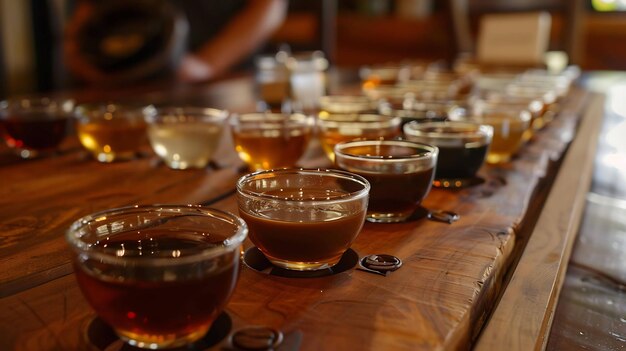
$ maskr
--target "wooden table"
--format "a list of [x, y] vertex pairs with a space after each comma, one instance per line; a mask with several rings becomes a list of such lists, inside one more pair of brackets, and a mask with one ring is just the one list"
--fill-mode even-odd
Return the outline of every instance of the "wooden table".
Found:
[[[238, 286], [226, 310], [233, 330], [244, 326], [263, 325], [282, 330], [286, 341], [280, 349], [322, 350], [434, 350], [470, 348], [501, 297], [502, 301], [494, 315], [497, 323], [489, 323], [477, 345], [480, 350], [502, 349], [514, 335], [529, 335], [529, 340], [545, 334], [560, 284], [561, 263], [569, 256], [572, 226], [576, 226], [581, 209], [576, 198], [588, 189], [592, 155], [582, 146], [597, 136], [596, 124], [602, 97], [575, 88], [566, 100], [557, 119], [528, 144], [513, 163], [500, 167], [483, 167], [479, 173], [485, 183], [461, 190], [433, 189], [423, 205], [428, 208], [450, 210], [460, 214], [460, 220], [453, 225], [421, 219], [398, 224], [366, 224], [352, 248], [360, 255], [390, 253], [403, 259], [403, 268], [384, 277], [353, 269], [334, 275], [315, 278], [287, 278], [260, 273], [244, 266]], [[151, 154], [129, 162], [103, 164], [93, 161], [70, 139], [66, 151], [55, 157], [29, 161], [16, 160], [5, 154], [0, 159], [0, 350], [63, 350], [104, 349], [107, 345], [93, 340], [94, 315], [75, 283], [64, 233], [71, 221], [94, 211], [134, 204], [173, 203], [203, 204], [237, 213], [233, 183], [243, 174], [227, 132], [215, 159], [218, 169], [179, 171], [168, 169]], [[134, 97], [149, 102], [199, 103], [237, 111], [251, 110], [255, 97], [250, 80], [244, 77], [207, 86], [152, 91]], [[303, 166], [331, 166], [322, 156], [317, 144], [313, 142]], [[565, 227], [567, 233], [536, 235], [535, 225], [552, 227], [551, 234]], [[528, 313], [538, 326], [529, 332], [510, 328], [523, 328]], [[85, 100], [96, 100], [100, 95], [82, 95]], [[513, 277], [503, 296], [505, 283]], [[119, 342], [107, 349], [119, 349]], [[518, 262], [522, 270], [513, 270]], [[512, 307], [500, 312], [502, 306]]]

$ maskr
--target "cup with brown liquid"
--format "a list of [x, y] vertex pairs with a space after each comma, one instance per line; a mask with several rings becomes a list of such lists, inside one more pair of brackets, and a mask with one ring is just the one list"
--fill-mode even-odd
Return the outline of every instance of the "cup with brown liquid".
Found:
[[230, 124], [236, 151], [241, 159], [246, 163], [251, 171], [294, 167], [305, 152], [313, 132], [314, 124], [313, 117], [297, 113], [292, 114], [272, 113], [248, 113], [250, 114], [231, 115]]
[[122, 160], [129, 160], [135, 158], [143, 146], [147, 145], [147, 124], [144, 119], [148, 116], [157, 113], [152, 106], [140, 106], [117, 104], [86, 104], [76, 107], [76, 116], [77, 120], [76, 127], [81, 144], [100, 162], [110, 162]]
[[400, 126], [402, 122], [401, 117], [395, 116], [387, 116], [376, 113], [366, 114], [338, 114], [336, 113], [330, 114], [323, 111], [319, 113], [317, 121], [318, 135], [321, 145], [328, 158], [333, 161], [335, 157], [334, 152], [334, 146], [339, 142], [359, 139], [393, 138], [400, 135]]
[[448, 185], [463, 184], [463, 180], [473, 178], [484, 162], [493, 136], [493, 130], [492, 126], [466, 122], [448, 121], [444, 122], [422, 123], [412, 122], [405, 124], [403, 129], [406, 139], [436, 146], [439, 150], [435, 175], [435, 185], [440, 184], [444, 186]]
[[0, 131], [7, 145], [14, 150], [21, 158], [31, 158], [48, 155], [55, 152], [68, 133], [69, 122], [73, 116], [74, 104], [73, 100], [57, 100], [49, 98], [24, 98], [22, 99], [11, 99], [0, 102]]
[[430, 191], [436, 168], [438, 152], [438, 147], [405, 140], [356, 140], [340, 143], [335, 146], [335, 162], [338, 167], [349, 172], [361, 175], [371, 183], [370, 202], [367, 213], [367, 220], [371, 222], [389, 223], [405, 221], [417, 210], [420, 204]]
[[239, 212], [248, 225], [250, 239], [273, 265], [289, 270], [310, 271], [329, 268], [338, 263], [344, 253], [352, 244], [361, 230], [366, 215], [370, 185], [363, 177], [343, 171], [319, 169], [284, 169], [258, 172], [244, 176], [237, 181], [237, 189]]
[[108, 210], [92, 214], [75, 221], [68, 230], [66, 238], [74, 252], [73, 264], [78, 284], [84, 296], [101, 319], [112, 327], [120, 338], [129, 344], [140, 348], [155, 349], [178, 347], [189, 344], [203, 337], [227, 304], [238, 280], [241, 245], [247, 234], [246, 224], [239, 218], [229, 213], [199, 206], [155, 206], [135, 206]]

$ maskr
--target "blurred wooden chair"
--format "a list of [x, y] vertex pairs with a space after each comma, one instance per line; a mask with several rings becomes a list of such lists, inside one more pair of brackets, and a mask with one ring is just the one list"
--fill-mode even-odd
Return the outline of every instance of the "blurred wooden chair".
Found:
[[546, 11], [552, 15], [552, 24], [550, 46], [550, 50], [558, 50], [566, 52], [569, 58], [569, 62], [573, 64], [581, 64], [584, 44], [584, 17], [586, 6], [584, 0], [448, 0], [450, 15], [453, 25], [453, 30], [458, 54], [463, 53], [475, 53], [475, 44], [481, 16], [485, 14]]

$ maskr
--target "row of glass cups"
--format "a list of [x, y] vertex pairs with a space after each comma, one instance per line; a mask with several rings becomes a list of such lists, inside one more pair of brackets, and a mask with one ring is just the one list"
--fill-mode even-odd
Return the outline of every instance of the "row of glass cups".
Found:
[[[303, 271], [327, 269], [335, 265], [356, 240], [365, 220], [387, 223], [408, 220], [429, 192], [433, 179], [448, 146], [463, 153], [469, 148], [488, 146], [492, 133], [491, 127], [457, 122], [426, 124], [409, 123], [404, 127], [417, 140], [427, 141], [431, 144], [405, 140], [353, 140], [340, 142], [334, 146], [336, 165], [342, 170], [322, 169], [285, 169], [260, 171], [243, 176], [236, 182], [239, 216], [212, 209], [195, 206], [136, 206], [99, 212], [77, 220], [67, 232], [67, 239], [74, 250], [76, 277], [85, 297], [101, 318], [112, 326], [120, 337], [132, 345], [149, 349], [174, 347], [192, 343], [204, 335], [232, 296], [239, 274], [241, 245], [247, 234], [255, 246], [275, 265], [284, 269]], [[471, 175], [482, 164], [481, 160], [451, 175]], [[174, 306], [170, 301], [188, 301]], [[451, 161], [456, 168], [459, 162]]]
[[[289, 168], [256, 172], [242, 176], [236, 183], [239, 216], [200, 206], [135, 206], [98, 212], [79, 219], [72, 224], [66, 236], [75, 253], [74, 260], [77, 280], [84, 296], [101, 318], [113, 327], [119, 337], [134, 346], [151, 349], [176, 347], [188, 344], [202, 338], [232, 296], [239, 274], [242, 244], [247, 235], [272, 264], [284, 269], [302, 271], [314, 271], [334, 267], [356, 239], [365, 220], [383, 223], [405, 221], [411, 216], [429, 192], [440, 159], [438, 146], [406, 140], [353, 140], [339, 143], [334, 147], [336, 166], [342, 170]], [[404, 129], [415, 130], [412, 136], [440, 143], [442, 152], [448, 146], [461, 149], [490, 141], [491, 131], [490, 127], [464, 123], [435, 123], [425, 129], [413, 122]], [[481, 161], [459, 171], [466, 175], [479, 168]], [[170, 301], [187, 301], [172, 305]]]
[[[152, 106], [136, 106], [116, 104], [89, 104], [76, 107], [68, 100], [36, 99], [6, 100], [0, 111], [4, 137], [8, 144], [24, 157], [32, 157], [56, 149], [67, 133], [69, 122], [75, 120], [74, 126], [82, 145], [100, 162], [109, 162], [134, 158], [145, 145], [148, 137], [155, 152], [170, 167], [179, 169], [205, 167], [212, 157], [219, 143], [225, 122], [229, 117], [226, 111], [207, 108], [156, 108]], [[339, 142], [359, 138], [371, 139], [382, 138], [394, 138], [401, 135], [402, 118], [382, 115], [374, 111], [362, 109], [363, 113], [341, 113], [342, 100], [350, 103], [346, 97], [332, 97], [334, 109], [328, 108], [320, 113], [317, 119], [299, 113], [287, 114], [262, 113], [234, 114], [230, 116], [230, 125], [237, 153], [248, 165], [250, 170], [293, 167], [304, 153], [317, 125], [320, 142], [330, 160], [334, 160], [334, 146]]]

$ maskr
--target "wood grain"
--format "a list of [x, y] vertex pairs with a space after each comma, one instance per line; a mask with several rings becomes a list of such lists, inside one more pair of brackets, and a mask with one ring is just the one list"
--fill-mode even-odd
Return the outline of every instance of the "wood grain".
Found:
[[[518, 230], [529, 218], [530, 209], [542, 205], [535, 191], [551, 184], [550, 172], [555, 171], [576, 126], [575, 120], [557, 121], [536, 136], [513, 163], [500, 167], [484, 167], [479, 173], [487, 182], [471, 188], [455, 191], [434, 189], [423, 204], [429, 208], [456, 211], [462, 219], [451, 225], [421, 219], [397, 224], [366, 224], [353, 246], [360, 255], [386, 253], [400, 257], [405, 262], [401, 269], [385, 277], [352, 269], [333, 276], [305, 279], [284, 278], [264, 275], [244, 267], [238, 286], [227, 308], [236, 325], [269, 325], [288, 333], [302, 332], [302, 350], [337, 349], [429, 350], [468, 349], [499, 294], [506, 271], [516, 259], [513, 254], [518, 244]], [[217, 158], [220, 170], [174, 171], [156, 163], [152, 156], [117, 164], [99, 164], [76, 152], [49, 159], [16, 164], [0, 168], [0, 230], [0, 336], [0, 350], [27, 350], [84, 349], [88, 347], [83, 335], [86, 325], [94, 316], [82, 297], [69, 272], [69, 260], [63, 234], [70, 222], [85, 214], [101, 209], [131, 204], [162, 203], [197, 203], [216, 198], [221, 199], [210, 206], [237, 213], [235, 196], [222, 197], [234, 188], [239, 166], [226, 137]], [[305, 166], [329, 166], [312, 143]], [[575, 89], [570, 109], [580, 108], [585, 92]]]
[[494, 313], [479, 339], [475, 350], [540, 350], [544, 349], [570, 253], [579, 226], [587, 192], [590, 185], [593, 163], [600, 123], [598, 111], [603, 110], [604, 97], [594, 95], [589, 109], [582, 120], [578, 136], [567, 155], [530, 239], [510, 281]]

